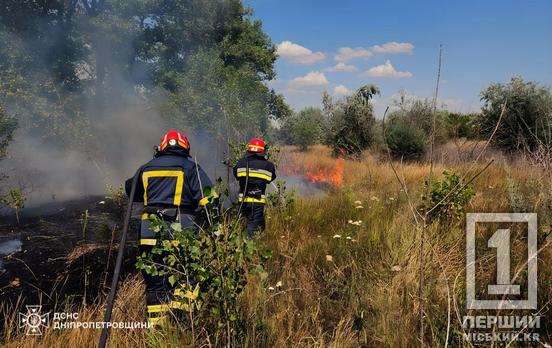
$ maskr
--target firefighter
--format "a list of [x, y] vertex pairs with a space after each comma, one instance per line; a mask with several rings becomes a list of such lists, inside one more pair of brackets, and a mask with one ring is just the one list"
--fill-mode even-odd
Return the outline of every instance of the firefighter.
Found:
[[[153, 159], [142, 167], [135, 194], [134, 202], [143, 202], [144, 207], [140, 226], [139, 253], [150, 252], [153, 246], [161, 242], [158, 235], [149, 228], [149, 214], [156, 214], [168, 222], [175, 221], [180, 222], [183, 228], [196, 228], [196, 213], [207, 203], [207, 199], [202, 197], [203, 188], [212, 185], [210, 180], [203, 170], [189, 158], [190, 145], [186, 137], [178, 131], [172, 130], [164, 135]], [[146, 301], [148, 322], [155, 324], [160, 324], [167, 321], [170, 309], [182, 309], [180, 302], [173, 301], [174, 295], [180, 290], [171, 285], [165, 277], [155, 276], [142, 272], [146, 287]], [[132, 178], [126, 181], [125, 187], [127, 195], [131, 192]], [[154, 255], [154, 262], [162, 263], [163, 255]]]
[[264, 209], [266, 202], [265, 192], [267, 184], [271, 183], [276, 178], [276, 174], [274, 164], [266, 159], [266, 143], [262, 140], [258, 138], [254, 138], [249, 143], [247, 147], [247, 152], [244, 157], [240, 159], [233, 169], [233, 173], [235, 177], [239, 182], [240, 189], [238, 199], [240, 206], [240, 212], [243, 212], [247, 220], [247, 228], [248, 238], [253, 238], [255, 234], [264, 229], [265, 224], [264, 215]]

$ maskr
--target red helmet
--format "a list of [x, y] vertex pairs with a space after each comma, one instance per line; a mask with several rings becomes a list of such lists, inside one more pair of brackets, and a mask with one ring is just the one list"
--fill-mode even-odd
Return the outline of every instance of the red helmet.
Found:
[[159, 151], [163, 151], [169, 147], [179, 147], [185, 150], [189, 151], [190, 147], [189, 143], [186, 137], [181, 133], [175, 130], [171, 130], [165, 134], [160, 143], [159, 147]]
[[258, 138], [253, 138], [249, 143], [247, 147], [247, 151], [253, 153], [258, 153], [263, 152], [265, 151], [266, 143], [262, 140]]

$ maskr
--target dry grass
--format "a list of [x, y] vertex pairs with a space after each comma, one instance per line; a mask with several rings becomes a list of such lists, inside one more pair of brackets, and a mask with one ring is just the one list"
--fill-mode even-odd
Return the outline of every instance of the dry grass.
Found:
[[[268, 210], [267, 230], [261, 239], [262, 246], [275, 251], [267, 269], [269, 275], [252, 277], [241, 302], [245, 332], [240, 338], [242, 347], [410, 347], [418, 345], [418, 234], [409, 209], [406, 195], [388, 164], [367, 153], [361, 161], [345, 161], [344, 186], [321, 197], [299, 199], [290, 215], [284, 216], [275, 210]], [[432, 225], [426, 231], [425, 297], [426, 343], [432, 347], [445, 345], [448, 315], [451, 315], [449, 346], [464, 346], [461, 327], [458, 317], [466, 314], [464, 307], [464, 288], [465, 240], [463, 224], [454, 225]], [[539, 213], [539, 235], [542, 240], [552, 220], [549, 210], [551, 183], [547, 173], [520, 162], [510, 165], [501, 160], [491, 166], [475, 181], [477, 193], [467, 210], [475, 212], [534, 211]], [[11, 335], [7, 347], [92, 346], [97, 344], [100, 331], [88, 330], [49, 331], [39, 339]], [[112, 330], [111, 347], [186, 346], [185, 333]], [[126, 280], [119, 294], [115, 314], [116, 320], [143, 321], [143, 289], [139, 277]], [[309, 152], [287, 151], [282, 160], [283, 166], [293, 166], [293, 172], [334, 168], [336, 160], [325, 147], [315, 146]], [[412, 163], [407, 164], [395, 163], [399, 174], [403, 177], [412, 200], [418, 205], [429, 170], [428, 165]], [[552, 299], [552, 271], [547, 266], [552, 260], [552, 252], [549, 247], [539, 255], [539, 305]], [[94, 320], [100, 318], [102, 305], [81, 309], [81, 320]], [[471, 164], [459, 163], [448, 167], [463, 174]], [[551, 338], [550, 325], [541, 329], [541, 335], [548, 343]], [[433, 171], [438, 175], [445, 169], [444, 163], [438, 163]], [[492, 277], [493, 268], [489, 266], [482, 277]], [[362, 222], [358, 225], [350, 224], [349, 220]], [[482, 169], [485, 163], [476, 165]]]

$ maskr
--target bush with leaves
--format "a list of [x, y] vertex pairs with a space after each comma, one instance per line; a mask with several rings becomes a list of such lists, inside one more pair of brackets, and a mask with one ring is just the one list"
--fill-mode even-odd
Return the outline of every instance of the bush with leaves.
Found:
[[478, 114], [467, 114], [450, 112], [446, 114], [444, 120], [445, 126], [447, 130], [448, 137], [453, 139], [458, 138], [475, 139], [478, 135], [478, 126], [476, 121], [479, 116]]
[[0, 204], [4, 205], [12, 209], [14, 209], [16, 218], [18, 225], [20, 221], [20, 212], [24, 207], [26, 199], [26, 196], [24, 192], [21, 188], [11, 188], [7, 194], [3, 196], [0, 196]]
[[[248, 274], [264, 272], [264, 261], [271, 257], [271, 252], [267, 251], [262, 253], [258, 250], [254, 241], [246, 239], [243, 229], [239, 223], [230, 217], [228, 213], [221, 210], [221, 197], [215, 188], [206, 188], [204, 192], [210, 203], [206, 206], [208, 225], [199, 230], [183, 228], [179, 222], [168, 223], [155, 215], [150, 215], [150, 227], [162, 242], [154, 246], [150, 253], [142, 253], [138, 258], [136, 266], [151, 275], [167, 277], [170, 284], [177, 287], [176, 301], [180, 302], [188, 318], [186, 324], [194, 340], [207, 333], [216, 346], [235, 346], [242, 326], [240, 322], [241, 315], [237, 305], [238, 298], [246, 286]], [[161, 255], [162, 263], [152, 261], [156, 255]]]
[[329, 121], [329, 145], [333, 147], [336, 153], [340, 154], [345, 153], [357, 156], [363, 151], [367, 149], [374, 144], [376, 138], [375, 133], [375, 128], [376, 124], [373, 107], [371, 100], [374, 96], [380, 94], [378, 87], [371, 85], [365, 85], [352, 94], [336, 102], [326, 93], [323, 96], [324, 111]]
[[319, 108], [308, 107], [298, 112], [287, 118], [280, 131], [283, 135], [281, 138], [289, 144], [296, 145], [301, 149], [305, 150], [312, 145], [321, 143], [325, 140], [326, 130], [327, 128], [326, 121], [322, 112]]
[[423, 196], [423, 202], [421, 209], [427, 216], [428, 222], [439, 220], [451, 223], [455, 223], [463, 220], [464, 216], [464, 211], [466, 206], [475, 194], [475, 187], [473, 183], [463, 181], [459, 174], [454, 172], [444, 171], [442, 180], [432, 180], [429, 184], [429, 193]]
[[409, 125], [405, 122], [399, 121], [391, 122], [386, 131], [385, 140], [392, 155], [397, 158], [408, 160], [418, 160], [425, 154], [427, 147], [427, 139], [425, 133], [420, 129]]
[[502, 113], [503, 105], [507, 104], [493, 140], [495, 145], [508, 151], [525, 150], [532, 151], [541, 146], [552, 148], [552, 93], [551, 89], [533, 82], [525, 82], [520, 76], [514, 76], [508, 84], [499, 83], [491, 85], [481, 92], [481, 96], [484, 103], [479, 121], [482, 133], [487, 137], [494, 131]]

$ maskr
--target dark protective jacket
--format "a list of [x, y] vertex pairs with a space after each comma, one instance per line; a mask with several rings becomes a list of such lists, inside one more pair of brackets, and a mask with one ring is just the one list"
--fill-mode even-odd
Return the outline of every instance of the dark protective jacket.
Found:
[[[181, 150], [170, 150], [157, 153], [153, 159], [144, 165], [141, 171], [134, 198], [134, 202], [143, 202], [145, 207], [157, 207], [174, 208], [178, 207], [187, 213], [193, 212], [198, 206], [203, 197], [202, 192], [203, 187], [212, 185], [211, 181], [204, 171], [196, 163], [191, 160], [187, 151]], [[126, 180], [125, 187], [128, 196], [131, 190], [132, 178]]]
[[[238, 201], [242, 202], [253, 203], [266, 203], [265, 193], [267, 184], [276, 179], [276, 174], [274, 164], [266, 159], [263, 155], [257, 154], [247, 154], [242, 158], [240, 159], [234, 168], [233, 172], [235, 177], [239, 182], [240, 188]], [[245, 191], [247, 185], [247, 193]]]

